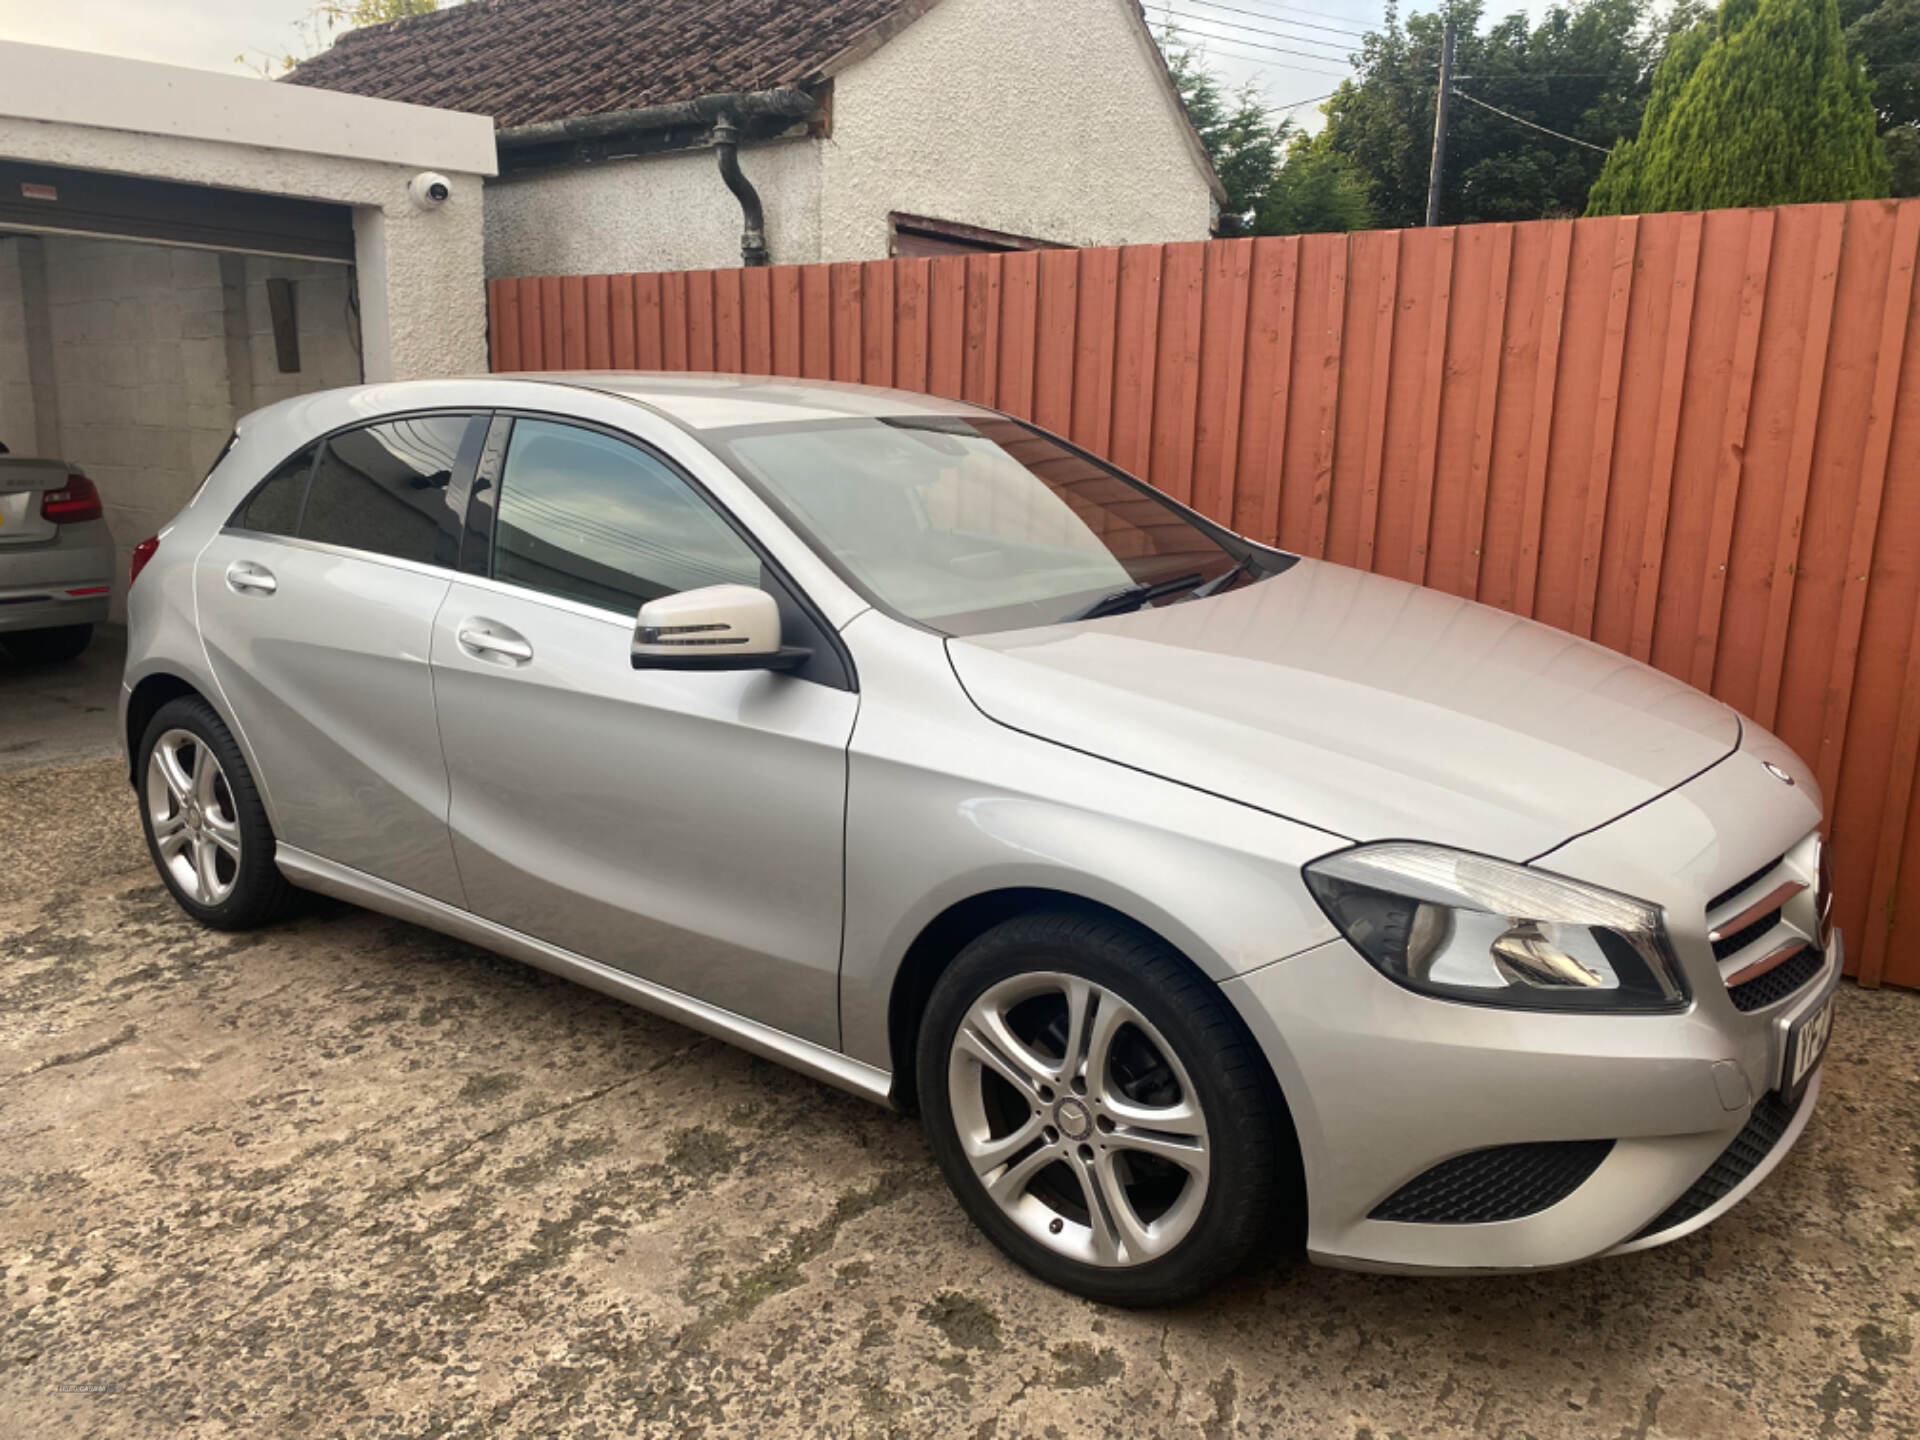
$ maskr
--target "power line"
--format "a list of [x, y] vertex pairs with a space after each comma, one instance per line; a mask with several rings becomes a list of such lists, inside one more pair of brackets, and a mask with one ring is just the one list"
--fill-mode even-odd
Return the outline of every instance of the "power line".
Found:
[[1605, 154], [1612, 154], [1611, 148], [1602, 146], [1553, 130], [1489, 104], [1465, 92], [1455, 89], [1451, 93], [1511, 121], [1536, 130], [1553, 137]]
[[[1218, 0], [1186, 0], [1203, 8], [1214, 9], [1304, 28], [1315, 29], [1362, 38], [1369, 32], [1348, 26], [1316, 24], [1306, 20], [1297, 20], [1265, 10], [1255, 10], [1223, 3]], [[1343, 17], [1323, 15], [1318, 12], [1284, 4], [1282, 8], [1300, 14], [1316, 16], [1321, 19], [1338, 19]]]
[[[1328, 41], [1310, 37], [1299, 36], [1225, 20], [1221, 20], [1174, 10], [1169, 6], [1166, 12], [1170, 17], [1175, 17], [1193, 24], [1211, 25], [1246, 31], [1266, 38], [1283, 40], [1298, 44], [1317, 45], [1340, 51], [1344, 55], [1350, 51], [1338, 41]], [[1238, 37], [1210, 37], [1230, 40]]]
[[[1201, 35], [1194, 37], [1220, 44], [1237, 45], [1270, 53], [1313, 60], [1325, 63], [1338, 63], [1339, 57], [1327, 54], [1301, 51], [1266, 45], [1236, 37], [1229, 37]], [[1314, 73], [1332, 74], [1341, 72], [1319, 71]], [[1284, 68], [1301, 69], [1305, 67], [1292, 66]], [[1235, 58], [1250, 58], [1242, 56]]]
[[[1293, 35], [1287, 31], [1276, 31], [1260, 25], [1249, 25], [1237, 19], [1218, 19], [1212, 15], [1195, 15], [1167, 4], [1162, 7], [1170, 20], [1177, 16], [1191, 25], [1218, 25], [1230, 31], [1245, 31], [1251, 35], [1262, 35], [1271, 40], [1291, 40], [1296, 44], [1324, 44], [1336, 50], [1350, 50], [1351, 46], [1344, 40], [1324, 40], [1316, 35]], [[1200, 0], [1182, 0], [1187, 4], [1200, 4]]]

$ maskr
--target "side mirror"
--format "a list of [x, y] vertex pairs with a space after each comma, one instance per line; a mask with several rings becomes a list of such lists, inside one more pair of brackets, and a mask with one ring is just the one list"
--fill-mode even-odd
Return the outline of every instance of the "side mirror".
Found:
[[691, 671], [792, 670], [810, 659], [810, 649], [781, 645], [781, 624], [776, 600], [764, 591], [745, 585], [723, 584], [673, 594], [644, 604], [638, 614], [631, 654], [632, 668]]

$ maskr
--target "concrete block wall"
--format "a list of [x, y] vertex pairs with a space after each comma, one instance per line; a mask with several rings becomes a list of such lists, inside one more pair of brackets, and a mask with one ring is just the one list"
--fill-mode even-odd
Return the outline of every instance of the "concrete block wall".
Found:
[[[225, 257], [213, 251], [63, 236], [44, 236], [46, 303], [59, 421], [57, 452], [100, 487], [110, 528], [121, 554], [165, 525], [194, 492], [241, 414], [287, 397], [360, 380], [347, 267], [256, 257]], [[283, 375], [278, 367], [264, 282], [270, 275], [295, 279], [302, 369]], [[240, 260], [245, 303], [230, 306], [222, 259], [229, 277]], [[114, 618], [124, 614], [124, 573], [115, 577]], [[0, 270], [0, 312], [4, 312], [5, 274]]]
[[[351, 273], [342, 265], [249, 255], [245, 257], [247, 341], [253, 409], [316, 390], [359, 383], [362, 373], [357, 326], [352, 308]], [[299, 372], [280, 373], [265, 283], [269, 277], [295, 281], [295, 313], [300, 352]]]
[[13, 454], [30, 455], [36, 453], [38, 442], [21, 279], [21, 241], [17, 238], [0, 238], [0, 440]]

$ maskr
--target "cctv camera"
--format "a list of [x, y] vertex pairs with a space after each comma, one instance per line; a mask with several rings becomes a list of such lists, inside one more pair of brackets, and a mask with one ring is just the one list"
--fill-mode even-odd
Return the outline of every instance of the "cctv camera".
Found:
[[452, 184], [445, 176], [434, 172], [422, 172], [409, 181], [408, 194], [413, 204], [422, 211], [437, 209], [451, 197]]

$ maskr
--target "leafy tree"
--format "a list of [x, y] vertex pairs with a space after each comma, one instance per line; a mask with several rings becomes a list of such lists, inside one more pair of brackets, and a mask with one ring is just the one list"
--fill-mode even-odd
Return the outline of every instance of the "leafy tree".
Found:
[[1288, 148], [1286, 163], [1274, 177], [1256, 217], [1255, 231], [1260, 234], [1287, 234], [1339, 232], [1370, 228], [1375, 223], [1365, 183], [1343, 154], [1297, 135]]
[[1176, 86], [1228, 195], [1221, 208], [1219, 234], [1226, 236], [1249, 234], [1272, 181], [1291, 127], [1289, 121], [1273, 121], [1252, 83], [1228, 96], [1200, 53], [1182, 43], [1177, 31], [1167, 30], [1160, 38]]
[[303, 61], [329, 47], [338, 32], [368, 27], [431, 12], [439, 8], [440, 0], [320, 0], [297, 25], [300, 35], [300, 54], [288, 52], [273, 57], [258, 52], [251, 58], [244, 53], [235, 57], [236, 63], [245, 64], [270, 79], [274, 74], [290, 71]]
[[1920, 0], [1846, 0], [1839, 6], [1849, 52], [1860, 58], [1868, 74], [1881, 129], [1881, 143], [1891, 165], [1891, 194], [1906, 196], [1920, 194]]
[[[1517, 220], [1579, 213], [1616, 137], [1636, 133], [1655, 69], [1673, 25], [1653, 20], [1653, 0], [1564, 0], [1549, 7], [1536, 25], [1517, 12], [1481, 31], [1482, 0], [1444, 0], [1439, 10], [1402, 17], [1390, 2], [1383, 26], [1366, 37], [1356, 58], [1358, 72], [1324, 106], [1328, 124], [1313, 145], [1343, 155], [1349, 175], [1363, 186], [1377, 221], [1386, 226], [1418, 226], [1424, 219], [1442, 37], [1449, 20], [1457, 27], [1456, 97], [1451, 109], [1442, 222]], [[1599, 149], [1567, 142], [1481, 108], [1476, 100]], [[1673, 10], [1683, 27], [1695, 18], [1697, 0], [1682, 0]]]
[[1725, 0], [1717, 16], [1671, 48], [1656, 84], [1660, 105], [1651, 105], [1639, 137], [1619, 143], [1590, 200], [1589, 214], [1628, 213], [1850, 199], [1887, 194], [1889, 161], [1875, 134], [1878, 124], [1865, 71], [1848, 52], [1835, 0]]

